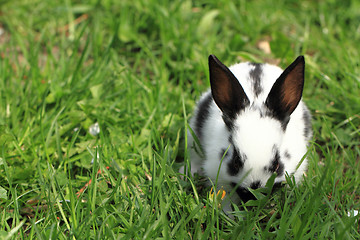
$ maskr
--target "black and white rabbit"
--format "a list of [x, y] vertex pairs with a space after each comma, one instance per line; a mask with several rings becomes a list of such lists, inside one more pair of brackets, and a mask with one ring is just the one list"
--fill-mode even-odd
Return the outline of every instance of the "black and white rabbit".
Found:
[[[194, 115], [190, 121], [190, 125], [199, 141], [204, 154], [200, 154], [192, 135], [188, 133], [188, 148], [190, 149], [191, 173], [197, 172], [211, 179], [214, 185], [218, 174], [217, 188], [223, 187], [228, 193], [236, 186], [236, 193], [242, 200], [246, 201], [253, 198], [252, 194], [246, 189], [264, 187], [267, 181], [273, 173], [278, 173], [274, 183], [279, 183], [285, 181], [285, 172], [295, 177], [296, 182], [300, 182], [307, 167], [307, 158], [299, 165], [307, 151], [308, 142], [312, 136], [311, 121], [311, 116], [308, 109], [301, 100], [304, 83], [304, 72], [305, 64], [304, 57], [300, 56], [290, 65], [284, 71], [277, 66], [247, 62], [236, 64], [228, 68], [213, 55], [209, 55], [209, 61], [210, 79], [211, 89], [203, 94], [198, 103]], [[232, 201], [238, 202], [239, 198], [233, 196]], [[230, 211], [230, 203], [226, 208]]]

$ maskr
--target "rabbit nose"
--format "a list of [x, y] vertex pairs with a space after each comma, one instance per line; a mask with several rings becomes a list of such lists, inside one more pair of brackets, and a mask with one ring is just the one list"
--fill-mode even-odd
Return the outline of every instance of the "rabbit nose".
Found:
[[260, 181], [256, 181], [250, 184], [250, 188], [254, 189], [258, 189], [261, 185]]
[[231, 185], [236, 188], [236, 193], [237, 193], [240, 199], [242, 199], [242, 201], [246, 202], [250, 200], [254, 200], [256, 199], [254, 195], [249, 191], [245, 188], [240, 186], [237, 187], [235, 186], [237, 186], [237, 184], [233, 182], [232, 181]]

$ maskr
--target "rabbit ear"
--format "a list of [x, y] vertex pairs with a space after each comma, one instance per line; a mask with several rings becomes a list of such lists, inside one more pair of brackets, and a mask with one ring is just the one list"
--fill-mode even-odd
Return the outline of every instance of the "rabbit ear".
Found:
[[227, 118], [234, 119], [237, 112], [245, 108], [250, 102], [238, 80], [228, 68], [217, 59], [215, 55], [210, 55], [209, 60], [210, 80], [212, 95], [216, 103], [221, 110]]
[[299, 56], [293, 63], [288, 66], [276, 81], [271, 90], [265, 102], [267, 106], [273, 112], [275, 117], [282, 121], [287, 121], [292, 113], [296, 108], [300, 100], [301, 100], [304, 83], [304, 74], [305, 62], [303, 56]]

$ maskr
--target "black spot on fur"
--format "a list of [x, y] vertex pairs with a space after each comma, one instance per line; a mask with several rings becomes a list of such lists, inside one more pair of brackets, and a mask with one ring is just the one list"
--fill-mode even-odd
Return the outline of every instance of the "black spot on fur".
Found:
[[267, 170], [271, 173], [272, 173], [276, 172], [278, 177], [284, 174], [284, 165], [280, 160], [280, 156], [279, 151], [276, 147], [275, 149], [275, 155], [271, 162], [271, 165], [267, 168], [265, 169]]
[[285, 150], [284, 156], [286, 157], [284, 158], [291, 159], [291, 155], [288, 150]]
[[253, 90], [255, 94], [256, 98], [263, 90], [263, 89], [261, 85], [262, 66], [262, 64], [254, 63], [250, 63], [255, 67], [249, 73], [249, 74], [253, 81]]
[[233, 182], [232, 184], [231, 182], [231, 186], [234, 188], [236, 187], [236, 191], [236, 192], [242, 201], [246, 202], [250, 200], [254, 200], [256, 199], [254, 195], [249, 191], [245, 188], [240, 186], [237, 187], [236, 186], [237, 186], [237, 184]]
[[288, 151], [287, 149], [284, 154], [285, 158], [290, 159], [291, 159], [291, 156], [289, 152]]
[[243, 168], [245, 157], [241, 158], [241, 157], [237, 150], [235, 149], [234, 149], [231, 161], [228, 164], [228, 172], [230, 176], [234, 176], [238, 174], [241, 169]]
[[198, 103], [198, 110], [196, 118], [195, 127], [196, 128], [195, 131], [199, 139], [201, 139], [203, 134], [202, 133], [202, 129], [209, 115], [209, 109], [210, 105], [213, 100], [211, 94], [210, 94]]
[[303, 119], [305, 124], [304, 133], [305, 138], [308, 139], [310, 138], [312, 132], [311, 125], [311, 116], [308, 109], [304, 105], [303, 114]]

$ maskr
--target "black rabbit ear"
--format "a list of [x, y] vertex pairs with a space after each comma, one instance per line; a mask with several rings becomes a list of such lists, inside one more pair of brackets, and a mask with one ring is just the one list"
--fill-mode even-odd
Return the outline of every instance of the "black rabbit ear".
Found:
[[296, 108], [301, 99], [303, 90], [304, 82], [304, 78], [305, 62], [303, 56], [299, 56], [293, 63], [288, 66], [276, 81], [271, 90], [266, 100], [266, 104], [269, 109], [274, 113], [274, 117], [282, 121], [285, 121], [289, 119], [289, 117]]
[[217, 59], [215, 55], [209, 55], [209, 62], [210, 80], [212, 95], [217, 105], [226, 116], [231, 119], [234, 119], [236, 114], [246, 107], [250, 102], [238, 80], [228, 68]]

